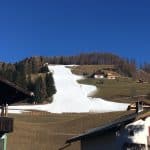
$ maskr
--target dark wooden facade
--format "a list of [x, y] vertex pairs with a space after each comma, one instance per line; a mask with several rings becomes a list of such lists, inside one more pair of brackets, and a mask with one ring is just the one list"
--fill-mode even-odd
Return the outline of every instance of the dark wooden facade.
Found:
[[29, 92], [20, 87], [13, 83], [8, 81], [9, 80], [7, 80], [0, 78], [0, 105], [2, 106], [3, 104], [7, 104], [9, 105], [20, 101], [32, 96], [31, 93], [32, 92]]
[[0, 108], [1, 110], [0, 115], [1, 113], [0, 118], [0, 136], [4, 135], [2, 134], [13, 132], [13, 118], [11, 118], [7, 117], [8, 107], [9, 104], [12, 104], [23, 100], [27, 98], [31, 98], [33, 94], [30, 92], [28, 92], [14, 84], [15, 83], [10, 82], [7, 80], [0, 78]]
[[13, 118], [5, 117], [0, 117], [0, 133], [1, 135], [5, 133], [8, 133], [13, 132]]

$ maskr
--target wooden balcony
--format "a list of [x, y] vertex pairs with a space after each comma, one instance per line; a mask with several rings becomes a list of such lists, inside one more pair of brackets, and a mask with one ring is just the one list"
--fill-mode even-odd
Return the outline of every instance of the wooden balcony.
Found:
[[5, 117], [0, 117], [0, 134], [8, 133], [13, 132], [13, 118]]

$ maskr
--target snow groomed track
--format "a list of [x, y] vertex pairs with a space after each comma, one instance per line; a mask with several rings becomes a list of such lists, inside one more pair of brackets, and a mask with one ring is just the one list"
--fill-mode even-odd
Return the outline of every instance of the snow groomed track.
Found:
[[53, 98], [53, 102], [51, 104], [39, 105], [16, 106], [10, 106], [11, 111], [9, 112], [13, 112], [12, 109], [18, 109], [14, 111], [19, 113], [24, 110], [38, 110], [47, 111], [53, 113], [75, 113], [94, 112], [105, 112], [118, 111], [122, 111], [127, 109], [128, 104], [117, 103], [104, 100], [100, 98], [92, 98], [88, 96], [90, 93], [96, 90], [95, 86], [80, 84], [76, 81], [82, 78], [82, 77], [72, 74], [70, 69], [63, 65], [49, 65], [49, 70], [52, 70], [56, 88], [57, 92], [54, 96]]

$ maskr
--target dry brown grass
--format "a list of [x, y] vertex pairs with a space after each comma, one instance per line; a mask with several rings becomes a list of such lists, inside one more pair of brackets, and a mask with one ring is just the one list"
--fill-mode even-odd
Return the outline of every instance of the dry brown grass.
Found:
[[98, 70], [109, 68], [111, 69], [115, 67], [112, 65], [79, 65], [81, 66], [76, 66], [71, 68], [72, 72], [75, 74], [79, 75], [83, 75], [83, 73], [91, 74]]
[[[15, 118], [14, 128], [14, 132], [8, 136], [8, 150], [57, 150], [64, 145], [65, 141], [69, 138], [79, 134], [88, 130], [92, 128], [94, 128], [111, 121], [122, 116], [132, 112], [116, 112], [112, 113], [92, 114], [59, 114], [41, 113], [37, 113], [17, 115], [12, 115], [10, 116]], [[69, 147], [64, 150], [80, 150], [80, 144], [78, 141], [77, 143], [74, 143]]]
[[[94, 92], [96, 93], [93, 93], [92, 97], [101, 98], [116, 102], [127, 103], [131, 103], [135, 101], [137, 101], [137, 96], [139, 96], [143, 95], [144, 98], [149, 99], [145, 96], [148, 95], [150, 90], [150, 83], [138, 83], [131, 78], [129, 78], [121, 77], [121, 76], [115, 80], [111, 80], [105, 79], [101, 80], [99, 79], [87, 78], [83, 80], [80, 80], [79, 83], [82, 84], [94, 85], [97, 87], [97, 91]], [[113, 72], [108, 69], [114, 68], [114, 66], [112, 65], [80, 65], [82, 66], [72, 67], [71, 69], [74, 74], [83, 75], [83, 73], [91, 74], [97, 70], [102, 69], [106, 69], [105, 71], [106, 73], [111, 72], [117, 76], [119, 76], [120, 75], [116, 72]], [[148, 99], [147, 101], [149, 101]]]

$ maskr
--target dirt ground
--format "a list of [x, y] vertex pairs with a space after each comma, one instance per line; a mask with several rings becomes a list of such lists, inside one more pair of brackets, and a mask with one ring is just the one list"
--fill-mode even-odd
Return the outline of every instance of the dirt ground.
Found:
[[[93, 114], [52, 114], [44, 112], [30, 112], [32, 113], [17, 115], [9, 115], [10, 117], [14, 117], [14, 132], [8, 135], [8, 150], [58, 150], [62, 147], [64, 146], [66, 140], [71, 137], [75, 136], [88, 130], [92, 128], [94, 128], [100, 126], [127, 114], [132, 113], [130, 112], [115, 112], [111, 113]], [[66, 148], [64, 149], [66, 150], [80, 150], [80, 142], [75, 142], [77, 143], [70, 144], [72, 145]]]

